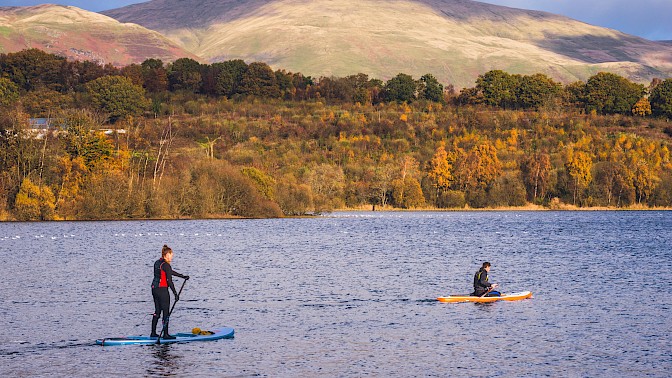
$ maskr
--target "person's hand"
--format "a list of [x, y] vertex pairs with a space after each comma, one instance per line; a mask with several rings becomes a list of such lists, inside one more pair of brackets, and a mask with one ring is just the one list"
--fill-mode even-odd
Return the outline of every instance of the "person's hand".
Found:
[[176, 302], [179, 301], [179, 294], [175, 294], [175, 300]]
[[186, 275], [184, 278], [185, 281], [190, 279], [190, 276]]

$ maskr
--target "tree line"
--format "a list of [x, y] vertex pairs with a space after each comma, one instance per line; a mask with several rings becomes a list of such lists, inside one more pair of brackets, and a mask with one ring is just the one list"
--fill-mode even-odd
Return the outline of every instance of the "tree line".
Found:
[[43, 113], [53, 107], [74, 107], [87, 99], [91, 105], [107, 113], [113, 121], [128, 115], [141, 115], [145, 111], [152, 110], [157, 113], [162, 94], [184, 92], [215, 97], [240, 98], [248, 96], [294, 101], [317, 100], [375, 105], [380, 103], [395, 101], [399, 103], [425, 100], [445, 104], [450, 101], [457, 105], [482, 104], [503, 109], [533, 109], [561, 105], [599, 114], [629, 114], [640, 116], [672, 117], [672, 79], [654, 79], [647, 88], [615, 74], [602, 72], [591, 77], [585, 82], [577, 82], [564, 86], [544, 74], [522, 75], [493, 70], [478, 76], [475, 87], [462, 89], [458, 95], [452, 85], [445, 86], [429, 73], [416, 80], [411, 76], [401, 73], [385, 82], [360, 74], [340, 78], [330, 77], [313, 78], [302, 74], [273, 69], [265, 63], [255, 62], [248, 64], [241, 59], [209, 64], [202, 64], [190, 58], [181, 58], [167, 65], [157, 59], [149, 59], [140, 64], [133, 64], [121, 68], [84, 61], [68, 61], [64, 58], [35, 49], [0, 55], [0, 69], [5, 80], [0, 85], [4, 102], [15, 100], [19, 92], [33, 94], [23, 100], [30, 113]]
[[[474, 87], [456, 93], [450, 85], [444, 87], [430, 73], [417, 80], [402, 73], [385, 82], [361, 74], [340, 78], [313, 78], [239, 60], [204, 65], [187, 58], [167, 64], [154, 59], [121, 68], [67, 60], [35, 49], [0, 55], [0, 167], [0, 218], [25, 220], [211, 217], [227, 216], [270, 217], [324, 212], [343, 207], [390, 206], [401, 208], [472, 208], [522, 206], [531, 203], [549, 207], [574, 206], [672, 206], [672, 167], [669, 150], [672, 80], [656, 80], [647, 88], [614, 74], [600, 73], [583, 82], [563, 86], [544, 75], [512, 75], [502, 71], [490, 71], [478, 77]], [[55, 127], [40, 138], [30, 133], [28, 118], [50, 117]], [[99, 130], [112, 129], [110, 136]]]

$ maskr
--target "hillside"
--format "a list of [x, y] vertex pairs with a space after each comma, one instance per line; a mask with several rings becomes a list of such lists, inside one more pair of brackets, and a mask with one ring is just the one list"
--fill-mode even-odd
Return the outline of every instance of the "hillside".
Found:
[[148, 58], [156, 58], [169, 61], [182, 57], [195, 57], [173, 42], [156, 32], [135, 24], [123, 24], [106, 16], [74, 7], [51, 5], [41, 5], [33, 7], [0, 7], [0, 52], [5, 53], [14, 52], [30, 48], [36, 48], [72, 59], [89, 60], [99, 63], [111, 63], [118, 66], [141, 62]]
[[343, 0], [336, 2], [328, 0], [305, 1], [301, 0], [155, 0], [104, 12], [103, 13], [122, 22], [133, 22], [158, 31], [205, 60], [212, 62], [233, 59], [268, 62], [272, 66], [315, 76], [327, 75], [344, 76], [361, 72], [384, 80], [401, 72], [418, 76], [430, 72], [442, 81], [459, 87], [472, 86], [477, 76], [491, 69], [500, 69], [513, 73], [545, 73], [565, 83], [585, 79], [600, 71], [610, 71], [644, 83], [655, 77], [672, 77], [672, 46], [666, 43], [650, 41], [613, 30], [594, 26], [549, 13], [516, 9], [466, 0]]

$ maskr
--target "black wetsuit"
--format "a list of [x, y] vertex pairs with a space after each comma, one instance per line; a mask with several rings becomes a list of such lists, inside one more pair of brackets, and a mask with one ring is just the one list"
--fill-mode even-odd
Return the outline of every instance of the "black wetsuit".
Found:
[[487, 292], [492, 286], [492, 284], [488, 282], [489, 277], [487, 272], [484, 268], [480, 268], [478, 272], [475, 273], [473, 287], [474, 285], [474, 293], [471, 295], [477, 296], [481, 296]]
[[152, 321], [152, 336], [157, 336], [156, 328], [162, 312], [163, 326], [163, 331], [164, 335], [168, 335], [168, 326], [170, 306], [170, 296], [168, 290], [170, 288], [177, 300], [178, 295], [171, 277], [174, 276], [184, 278], [187, 277], [174, 271], [168, 262], [161, 258], [154, 263], [154, 278], [152, 282], [152, 294], [155, 306], [155, 310]]

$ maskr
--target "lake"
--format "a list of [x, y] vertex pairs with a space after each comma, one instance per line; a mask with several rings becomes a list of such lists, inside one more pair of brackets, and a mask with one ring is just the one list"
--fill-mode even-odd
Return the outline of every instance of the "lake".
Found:
[[[346, 212], [306, 219], [0, 223], [0, 251], [2, 258], [0, 294], [0, 376], [91, 376], [95, 375], [239, 377], [392, 376], [469, 376], [534, 377], [667, 376], [672, 368], [672, 290], [668, 281], [672, 265], [672, 211], [468, 212]], [[171, 333], [228, 326], [235, 329], [235, 338], [212, 342], [143, 346], [100, 347], [93, 344], [96, 338], [149, 333], [153, 304], [151, 295], [152, 267], [164, 243], [176, 251], [172, 265], [177, 272], [190, 275], [171, 319]], [[501, 285], [501, 292], [533, 291], [533, 299], [485, 304], [436, 302], [435, 297], [470, 292], [473, 276], [483, 261], [491, 262], [490, 280]], [[183, 280], [175, 278], [178, 289]]]

